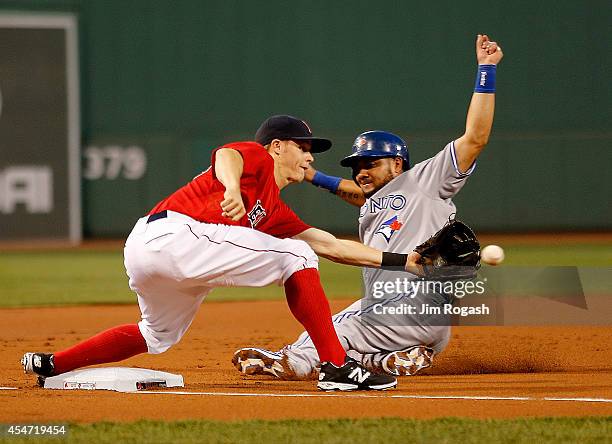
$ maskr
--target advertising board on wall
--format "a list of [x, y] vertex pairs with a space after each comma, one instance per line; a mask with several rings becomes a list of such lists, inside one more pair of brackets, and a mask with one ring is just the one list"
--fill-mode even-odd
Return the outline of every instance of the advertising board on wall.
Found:
[[81, 238], [80, 161], [79, 149], [80, 139], [77, 34], [77, 23], [74, 16], [65, 14], [0, 13], [0, 116], [0, 241], [48, 239], [65, 239], [77, 244]]

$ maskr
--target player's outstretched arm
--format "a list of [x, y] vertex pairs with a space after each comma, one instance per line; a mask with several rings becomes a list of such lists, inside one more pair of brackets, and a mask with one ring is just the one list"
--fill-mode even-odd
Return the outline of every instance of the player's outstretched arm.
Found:
[[335, 194], [345, 201], [352, 205], [360, 207], [364, 204], [366, 200], [362, 190], [359, 187], [353, 180], [342, 179]]
[[468, 110], [465, 133], [455, 141], [455, 149], [457, 157], [458, 166], [461, 172], [467, 172], [488, 142], [493, 122], [495, 103], [495, 81], [496, 67], [503, 57], [501, 47], [495, 42], [491, 41], [487, 35], [478, 35], [476, 41], [476, 54], [479, 67], [477, 74], [475, 90]]
[[322, 189], [325, 189], [335, 194], [348, 203], [355, 206], [362, 206], [365, 202], [365, 197], [362, 191], [354, 181], [345, 179], [338, 177], [328, 176], [310, 167], [305, 173], [305, 180]]
[[339, 239], [330, 233], [316, 228], [311, 228], [293, 237], [307, 242], [314, 251], [318, 255], [339, 263], [350, 265], [374, 267], [389, 266], [404, 266], [406, 270], [416, 274], [422, 275], [423, 271], [422, 266], [416, 264], [420, 258], [420, 254], [413, 252], [407, 255], [384, 252], [377, 250], [355, 241]]
[[240, 191], [240, 179], [242, 175], [244, 163], [242, 156], [237, 150], [226, 148], [222, 148], [217, 151], [215, 155], [215, 174], [218, 179], [225, 187], [224, 199], [221, 203], [222, 212], [222, 216], [229, 218], [234, 221], [237, 221], [244, 216], [246, 212]]

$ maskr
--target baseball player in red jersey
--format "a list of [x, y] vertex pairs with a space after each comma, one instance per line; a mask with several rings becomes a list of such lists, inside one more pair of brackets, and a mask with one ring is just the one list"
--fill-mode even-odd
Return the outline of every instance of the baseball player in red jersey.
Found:
[[337, 239], [330, 233], [308, 226], [280, 199], [280, 189], [303, 180], [305, 171], [313, 160], [312, 154], [331, 148], [330, 140], [314, 137], [306, 122], [290, 116], [273, 116], [265, 121], [256, 133], [256, 142], [230, 143], [215, 150], [212, 155], [211, 167], [155, 206], [148, 215], [138, 220], [126, 242], [124, 255], [130, 288], [136, 292], [142, 316], [139, 323], [114, 327], [70, 348], [54, 353], [26, 353], [22, 359], [24, 371], [44, 377], [60, 374], [84, 366], [119, 361], [141, 353], [162, 353], [180, 340], [190, 325], [203, 299], [213, 288], [221, 286], [263, 286], [273, 283], [283, 285], [291, 312], [304, 327], [312, 339], [322, 363], [318, 387], [323, 390], [387, 389], [397, 385], [394, 376], [372, 374], [346, 355], [332, 325], [330, 308], [320, 283], [317, 254], [342, 263], [372, 267], [406, 265], [410, 269], [416, 257], [379, 251], [357, 242]]

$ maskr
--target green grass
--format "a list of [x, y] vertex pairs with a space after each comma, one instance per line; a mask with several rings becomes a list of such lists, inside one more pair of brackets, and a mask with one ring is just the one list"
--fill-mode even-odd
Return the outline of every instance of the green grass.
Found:
[[27, 251], [19, 252], [4, 252], [0, 254], [0, 305], [6, 306], [51, 305], [95, 303], [132, 303], [136, 301], [135, 297], [128, 287], [121, 251], [101, 251], [75, 250], [55, 251], [51, 250], [36, 252]]
[[506, 256], [505, 265], [563, 266], [602, 267], [608, 267], [612, 266], [612, 245], [580, 244], [573, 245], [556, 245], [552, 246], [540, 245], [518, 245], [504, 246]]
[[612, 434], [612, 417], [552, 418], [497, 420], [479, 420], [451, 418], [429, 420], [373, 419], [254, 421], [228, 422], [206, 421], [178, 421], [174, 422], [142, 421], [124, 424], [112, 423], [98, 423], [86, 425], [70, 425], [68, 435], [64, 438], [35, 439], [31, 438], [0, 438], [0, 442], [13, 443], [49, 442], [76, 443], [122, 443], [126, 442], [159, 443], [296, 443], [356, 443], [404, 442], [409, 443], [538, 443], [601, 443], [610, 442]]
[[[0, 306], [9, 307], [51, 305], [135, 303], [135, 295], [128, 289], [128, 280], [124, 270], [121, 250], [113, 251], [77, 250], [17, 251], [0, 252]], [[551, 265], [612, 266], [612, 247], [604, 245], [533, 246], [529, 245], [506, 246], [506, 265]], [[322, 259], [320, 265], [322, 281], [329, 299], [348, 298], [358, 298], [361, 294], [361, 272], [359, 268], [341, 265]], [[262, 288], [217, 288], [210, 295], [209, 300], [258, 300], [283, 298], [282, 288], [273, 286]]]
[[[9, 307], [51, 305], [106, 304], [123, 304], [136, 302], [135, 294], [128, 288], [128, 281], [123, 264], [122, 251], [69, 250], [57, 251], [12, 251], [0, 253], [0, 306]], [[361, 293], [361, 272], [359, 268], [344, 266], [322, 259], [321, 264], [321, 274], [325, 289], [330, 298], [358, 298]], [[262, 288], [217, 288], [209, 296], [209, 300], [253, 300], [280, 299], [284, 298], [282, 287], [270, 286]]]

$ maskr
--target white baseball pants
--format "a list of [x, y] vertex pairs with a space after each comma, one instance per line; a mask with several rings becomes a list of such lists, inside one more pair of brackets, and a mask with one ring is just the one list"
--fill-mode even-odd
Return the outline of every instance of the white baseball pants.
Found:
[[124, 252], [124, 261], [131, 289], [137, 293], [142, 318], [138, 325], [147, 344], [149, 353], [162, 353], [180, 340], [192, 322], [203, 299], [213, 288], [229, 286], [259, 287], [273, 284], [282, 285], [294, 272], [307, 268], [318, 268], [318, 257], [306, 242], [292, 239], [279, 239], [252, 229], [241, 227], [202, 223], [182, 214], [169, 211], [167, 217], [147, 223], [147, 216], [139, 219], [126, 241]]

